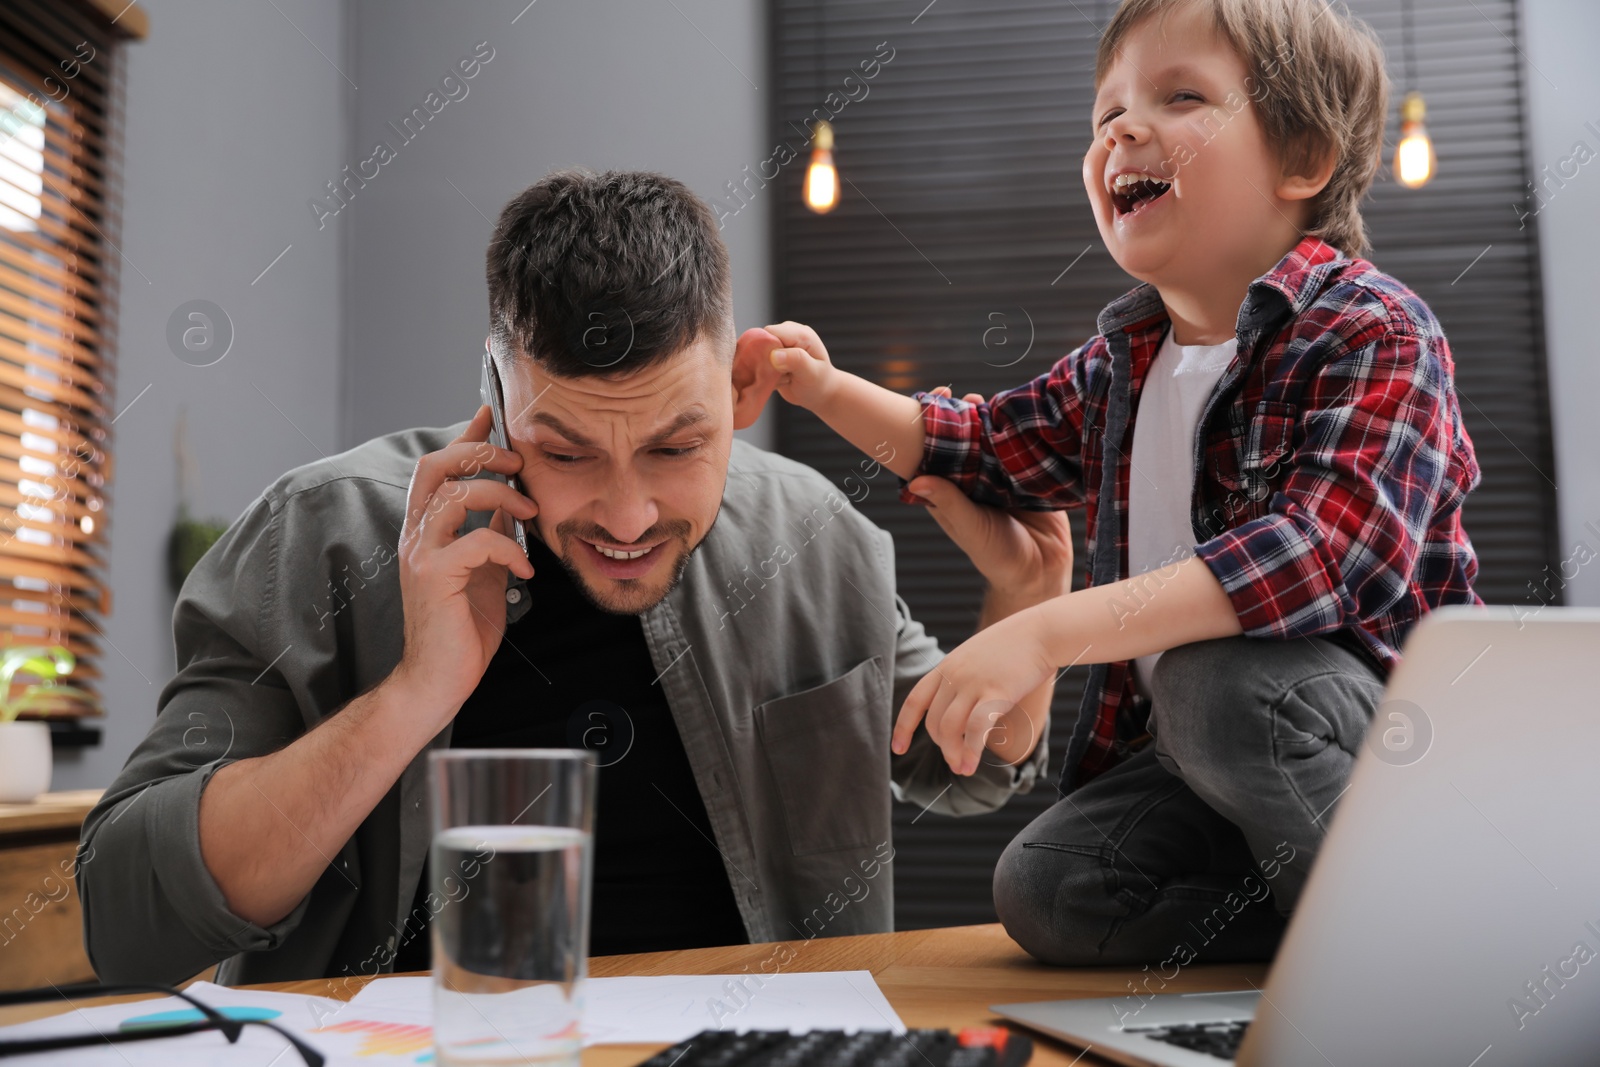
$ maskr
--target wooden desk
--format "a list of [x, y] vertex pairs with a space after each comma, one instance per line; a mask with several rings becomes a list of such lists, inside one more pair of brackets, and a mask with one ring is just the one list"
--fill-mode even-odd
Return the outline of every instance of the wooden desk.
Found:
[[16, 989], [94, 979], [93, 972], [83, 947], [81, 911], [73, 874], [82, 821], [101, 795], [101, 790], [47, 793], [31, 804], [0, 804], [0, 989]]
[[[1001, 1022], [987, 1009], [990, 1004], [1037, 1000], [1127, 994], [1129, 983], [1144, 973], [1138, 968], [1068, 969], [1040, 965], [1014, 943], [999, 924], [784, 942], [793, 952], [782, 971], [869, 970], [907, 1027], [955, 1029]], [[762, 972], [761, 961], [773, 959], [777, 945], [766, 944], [593, 958], [591, 976]], [[1264, 983], [1267, 963], [1195, 965], [1184, 969], [1165, 989], [1166, 993], [1240, 989]], [[582, 1067], [632, 1067], [666, 1045], [610, 1045], [585, 1049]], [[1064, 1045], [1037, 1035], [1033, 1067], [1067, 1067], [1078, 1053]], [[328, 981], [311, 981], [262, 987], [291, 992], [330, 995]], [[1077, 1060], [1080, 1065], [1104, 1062], [1092, 1055]]]
[[[890, 1003], [909, 1027], [949, 1028], [1000, 1023], [987, 1009], [993, 1003], [1123, 994], [1142, 971], [1132, 968], [1066, 969], [1039, 965], [1011, 941], [998, 924], [784, 942], [793, 953], [783, 972], [869, 969]], [[593, 958], [591, 976], [761, 972], [761, 962], [773, 957], [778, 945], [766, 944]], [[1245, 988], [1264, 983], [1267, 964], [1194, 965], [1185, 969], [1166, 987], [1166, 992], [1190, 992]], [[584, 1050], [581, 1067], [632, 1067], [666, 1045], [607, 1045]], [[1093, 1054], [1077, 1058], [1077, 1051], [1037, 1034], [1033, 1067], [1064, 1067], [1104, 1063]], [[349, 999], [365, 983], [314, 980], [264, 985], [255, 988]], [[0, 1009], [0, 1026], [59, 1012], [55, 1005]]]

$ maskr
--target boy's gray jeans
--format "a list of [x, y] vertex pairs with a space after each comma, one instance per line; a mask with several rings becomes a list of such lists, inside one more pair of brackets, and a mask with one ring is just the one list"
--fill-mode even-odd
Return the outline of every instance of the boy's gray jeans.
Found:
[[1278, 944], [1383, 691], [1383, 674], [1360, 655], [1327, 639], [1269, 640], [1233, 637], [1180, 646], [1163, 654], [1153, 674], [1149, 729], [1155, 740], [1059, 801], [1027, 826], [1003, 853], [994, 876], [995, 905], [1008, 933], [1035, 958], [1064, 966], [1269, 960]]

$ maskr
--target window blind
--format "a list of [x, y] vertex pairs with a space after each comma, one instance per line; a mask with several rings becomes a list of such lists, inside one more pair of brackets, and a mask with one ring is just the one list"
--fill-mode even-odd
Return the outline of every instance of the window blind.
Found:
[[[794, 161], [729, 188], [727, 210], [767, 197], [774, 230], [774, 315], [815, 325], [837, 364], [904, 393], [946, 384], [987, 395], [1035, 376], [1093, 334], [1098, 310], [1134, 285], [1101, 244], [1082, 185], [1081, 164], [1089, 135], [1094, 53], [1100, 31], [1117, 5], [1109, 0], [909, 0], [905, 4], [774, 0], [770, 19], [773, 97], [768, 134]], [[1349, 0], [1350, 11], [1369, 22], [1384, 42], [1394, 88], [1384, 169], [1365, 207], [1375, 249], [1369, 258], [1416, 289], [1438, 315], [1452, 344], [1465, 420], [1484, 472], [1483, 484], [1464, 507], [1464, 523], [1481, 557], [1480, 593], [1491, 602], [1533, 605], [1550, 599], [1546, 568], [1557, 564], [1555, 507], [1535, 226], [1522, 227], [1517, 204], [1530, 211], [1523, 81], [1516, 0], [1415, 0], [1415, 71], [1438, 156], [1437, 178], [1419, 191], [1400, 188], [1389, 171], [1405, 78], [1399, 7], [1390, 0]], [[783, 405], [776, 425], [779, 450], [824, 472], [896, 539], [898, 586], [915, 614], [948, 650], [973, 632], [982, 585], [965, 558], [921, 510], [899, 504], [892, 474], [863, 477], [860, 455], [808, 414]], [[896, 922], [902, 928], [993, 920], [991, 881], [996, 858], [1018, 830], [1057, 798], [1051, 782], [990, 815], [952, 820], [896, 805]], [[815, 216], [801, 204], [808, 124], [832, 114], [841, 197], [831, 214]], [[1075, 667], [1058, 682], [1051, 749], [1056, 770], [1088, 671]], [[1080, 511], [1075, 516], [1080, 588], [1085, 557]]]
[[[101, 624], [111, 605], [104, 574], [109, 497], [117, 266], [109, 185], [115, 141], [111, 111], [118, 95], [118, 40], [143, 31], [143, 10], [121, 3], [122, 15], [85, 2], [0, 1], [0, 646], [64, 646], [78, 658], [72, 682], [93, 694], [100, 673]], [[63, 696], [40, 711], [42, 715], [71, 718], [97, 713], [95, 705]]]

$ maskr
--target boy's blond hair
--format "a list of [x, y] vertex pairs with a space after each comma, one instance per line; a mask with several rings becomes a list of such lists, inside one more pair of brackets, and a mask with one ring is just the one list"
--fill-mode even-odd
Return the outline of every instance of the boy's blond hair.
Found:
[[1217, 32], [1230, 43], [1251, 73], [1246, 88], [1268, 143], [1276, 147], [1287, 173], [1297, 173], [1311, 161], [1331, 154], [1337, 160], [1329, 182], [1314, 201], [1307, 231], [1352, 256], [1365, 255], [1370, 250], [1360, 206], [1379, 168], [1388, 104], [1388, 87], [1382, 46], [1369, 25], [1333, 7], [1330, 0], [1124, 0], [1101, 36], [1096, 56], [1095, 84], [1097, 92], [1129, 31], [1149, 18], [1163, 15], [1185, 4], [1198, 3], [1211, 11]]

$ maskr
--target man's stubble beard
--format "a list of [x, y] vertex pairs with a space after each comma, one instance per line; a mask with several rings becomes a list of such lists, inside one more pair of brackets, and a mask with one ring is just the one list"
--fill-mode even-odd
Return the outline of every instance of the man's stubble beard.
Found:
[[[705, 534], [694, 545], [687, 545], [687, 530], [677, 531], [688, 526], [685, 520], [676, 520], [663, 525], [658, 532], [668, 535], [669, 542], [677, 545], [678, 558], [672, 564], [670, 576], [659, 593], [643, 604], [621, 603], [610, 600], [601, 592], [591, 587], [587, 578], [570, 558], [569, 544], [581, 533], [599, 529], [593, 525], [569, 520], [557, 525], [554, 532], [560, 545], [557, 559], [586, 599], [599, 610], [609, 614], [638, 616], [644, 614], [667, 598], [678, 586], [691, 558], [710, 535], [721, 513], [720, 506]], [[627, 592], [641, 590], [640, 579], [608, 580], [608, 583]]]

